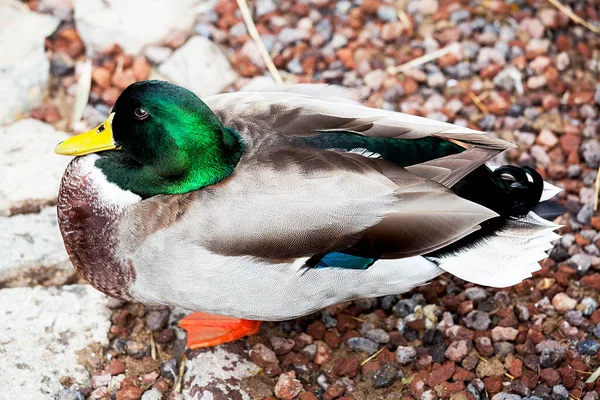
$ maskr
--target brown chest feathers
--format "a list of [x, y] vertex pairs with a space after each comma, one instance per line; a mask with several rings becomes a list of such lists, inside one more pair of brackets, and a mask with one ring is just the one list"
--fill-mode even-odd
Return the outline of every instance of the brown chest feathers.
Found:
[[130, 261], [121, 259], [117, 255], [117, 226], [122, 213], [122, 208], [104, 200], [106, 193], [101, 193], [102, 188], [97, 181], [104, 178], [98, 170], [93, 171], [93, 164], [89, 159], [85, 162], [79, 158], [73, 160], [66, 170], [62, 180], [59, 192], [57, 211], [59, 225], [66, 249], [72, 263], [79, 273], [95, 288], [108, 295], [125, 300], [131, 300], [130, 288], [135, 279], [135, 271]]

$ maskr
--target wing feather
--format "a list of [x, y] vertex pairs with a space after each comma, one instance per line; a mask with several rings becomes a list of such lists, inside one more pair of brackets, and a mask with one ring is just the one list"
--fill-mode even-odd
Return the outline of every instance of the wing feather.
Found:
[[323, 99], [295, 93], [291, 90], [284, 92], [231, 93], [212, 96], [204, 100], [221, 119], [224, 124], [243, 131], [248, 124], [262, 126], [277, 134], [290, 136], [315, 134], [324, 131], [350, 131], [373, 137], [416, 139], [430, 136], [459, 141], [468, 145], [500, 151], [513, 147], [512, 143], [497, 138], [492, 135], [464, 127], [407, 114], [372, 108], [350, 102], [328, 100], [327, 96]]
[[434, 181], [447, 187], [451, 187], [465, 176], [477, 168], [496, 155], [495, 150], [475, 147], [458, 154], [454, 154], [407, 167], [407, 170], [417, 175]]

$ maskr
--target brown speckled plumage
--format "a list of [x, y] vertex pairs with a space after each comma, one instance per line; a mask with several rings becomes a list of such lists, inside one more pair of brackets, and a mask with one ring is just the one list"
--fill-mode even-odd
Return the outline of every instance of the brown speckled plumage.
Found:
[[120, 260], [115, 256], [116, 244], [116, 237], [115, 233], [118, 227], [118, 222], [121, 217], [120, 211], [103, 204], [98, 195], [96, 188], [88, 183], [89, 177], [79, 166], [81, 158], [76, 158], [68, 166], [63, 177], [59, 191], [57, 211], [59, 225], [67, 252], [74, 266], [81, 275], [96, 288], [106, 294], [124, 300], [132, 300], [129, 289], [135, 279], [135, 271], [130, 260]]

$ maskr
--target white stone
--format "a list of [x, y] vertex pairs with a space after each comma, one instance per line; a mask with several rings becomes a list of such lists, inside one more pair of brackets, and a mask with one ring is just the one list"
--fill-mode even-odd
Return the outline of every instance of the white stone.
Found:
[[150, 389], [152, 390], [147, 391], [142, 395], [141, 400], [161, 400], [163, 397], [161, 392], [160, 392], [156, 389]]
[[121, 382], [126, 378], [126, 374], [118, 374], [120, 375], [113, 376], [110, 381], [108, 385], [108, 389], [110, 393], [116, 392], [116, 391], [120, 389]]
[[387, 73], [383, 70], [376, 69], [369, 72], [365, 75], [364, 80], [365, 84], [370, 88], [374, 90], [378, 90], [382, 87], [383, 82], [387, 76]]
[[151, 62], [155, 64], [160, 64], [165, 61], [169, 57], [170, 57], [172, 53], [172, 49], [168, 47], [164, 46], [158, 46], [152, 45], [154, 46], [149, 46], [145, 48], [144, 53], [145, 57]]
[[73, 0], [40, 0], [37, 10], [38, 12], [51, 14], [63, 21], [72, 21], [73, 15]]
[[0, 182], [0, 216], [6, 216], [17, 213], [24, 207], [38, 207], [56, 202], [60, 181], [67, 165], [71, 158], [55, 154], [53, 150], [56, 145], [70, 136], [66, 133], [54, 130], [50, 125], [37, 120], [26, 119], [5, 127], [0, 127]]
[[[243, 344], [234, 342], [221, 346], [194, 351], [186, 361], [186, 370], [183, 380], [184, 384], [182, 392], [184, 399], [192, 398], [191, 394], [195, 393], [193, 398], [197, 398], [206, 400], [215, 398], [233, 398], [250, 399], [250, 395], [241, 388], [241, 380], [255, 372], [260, 368], [249, 360], [248, 356], [240, 356], [239, 354], [246, 354]], [[237, 350], [233, 350], [237, 345]]]
[[54, 206], [44, 208], [39, 214], [26, 214], [0, 218], [0, 285], [9, 287], [22, 286], [28, 286], [42, 283], [47, 284], [63, 284], [76, 273], [69, 260], [57, 225], [56, 210]]
[[162, 0], [120, 0], [116, 1], [96, 0], [74, 0], [76, 26], [88, 52], [101, 52], [116, 43], [120, 45], [126, 53], [137, 54], [147, 45], [162, 43], [173, 30], [190, 30], [194, 23], [196, 15], [195, 8], [205, 0], [180, 0], [176, 1]]
[[277, 7], [277, 6], [273, 0], [258, 0], [256, 3], [256, 13], [258, 17], [262, 17], [262, 16], [275, 11]]
[[435, 13], [438, 9], [438, 1], [436, 0], [422, 0], [418, 2], [418, 7], [420, 12], [425, 15], [431, 15]]
[[110, 311], [105, 307], [106, 296], [87, 285], [73, 285], [59, 288], [53, 287], [17, 288], [0, 290], [0, 318], [2, 325], [0, 332], [0, 384], [3, 398], [36, 400], [52, 399], [62, 387], [59, 380], [62, 376], [70, 376], [75, 384], [84, 386], [89, 385], [89, 374], [86, 369], [78, 360], [78, 352], [96, 343], [105, 346], [109, 344], [107, 336], [110, 325]]
[[38, 106], [47, 92], [49, 76], [49, 62], [44, 49], [45, 38], [54, 32], [59, 23], [58, 18], [29, 11], [28, 7], [22, 2], [15, 0], [0, 0], [0, 54], [0, 93], [2, 93], [2, 107], [0, 107], [0, 124], [6, 124], [14, 121], [21, 115]]
[[228, 59], [218, 46], [208, 39], [200, 36], [195, 36], [190, 39], [159, 67], [159, 72], [173, 82], [190, 90], [200, 97], [204, 97], [216, 94], [220, 92], [227, 86], [231, 84], [237, 79], [237, 75], [232, 69]]

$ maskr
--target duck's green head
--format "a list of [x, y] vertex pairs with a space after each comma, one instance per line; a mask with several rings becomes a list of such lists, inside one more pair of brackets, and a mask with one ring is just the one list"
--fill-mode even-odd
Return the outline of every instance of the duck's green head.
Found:
[[106, 176], [108, 180], [145, 198], [160, 194], [174, 194], [183, 193], [216, 183], [231, 174], [243, 151], [243, 145], [239, 136], [231, 129], [224, 127], [211, 109], [189, 90], [163, 81], [143, 81], [132, 84], [120, 95], [109, 118], [103, 123], [89, 132], [83, 133], [60, 143], [54, 151], [59, 154], [80, 156], [100, 152], [96, 165]]

